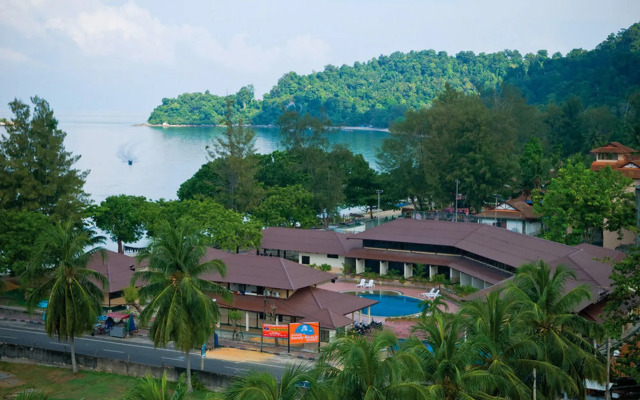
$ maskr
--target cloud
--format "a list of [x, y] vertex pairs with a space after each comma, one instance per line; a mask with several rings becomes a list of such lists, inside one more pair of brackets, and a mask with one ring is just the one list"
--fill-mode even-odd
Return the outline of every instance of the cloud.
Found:
[[0, 48], [0, 58], [4, 61], [16, 63], [21, 63], [25, 62], [29, 60], [29, 58], [23, 54], [14, 50], [5, 48]]

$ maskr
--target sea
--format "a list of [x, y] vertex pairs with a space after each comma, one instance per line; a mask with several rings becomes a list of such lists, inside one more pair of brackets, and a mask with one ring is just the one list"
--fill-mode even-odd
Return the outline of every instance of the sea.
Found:
[[[225, 131], [223, 127], [161, 127], [141, 126], [148, 116], [131, 114], [90, 113], [73, 115], [55, 115], [59, 122], [59, 128], [67, 134], [64, 144], [67, 151], [80, 156], [75, 168], [90, 171], [84, 187], [93, 202], [99, 203], [109, 196], [122, 194], [143, 196], [150, 200], [167, 199], [176, 199], [178, 187], [208, 161], [206, 147]], [[344, 144], [356, 154], [360, 154], [377, 170], [376, 153], [389, 134], [383, 131], [352, 129], [343, 129], [329, 133], [328, 138], [331, 145]], [[282, 148], [278, 128], [256, 128], [255, 148], [258, 153], [265, 154]], [[4, 129], [0, 127], [0, 133], [4, 133]], [[109, 243], [108, 249], [114, 245]]]

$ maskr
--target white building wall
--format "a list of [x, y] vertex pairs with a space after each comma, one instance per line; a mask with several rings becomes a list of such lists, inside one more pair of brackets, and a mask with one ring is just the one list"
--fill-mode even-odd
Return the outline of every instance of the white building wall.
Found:
[[525, 221], [525, 233], [526, 235], [535, 236], [541, 233], [542, 226], [540, 222], [527, 221], [526, 223]]
[[345, 260], [344, 256], [339, 255], [337, 259], [335, 258], [329, 258], [326, 254], [308, 253], [304, 253], [300, 252], [299, 255], [298, 262], [302, 264], [302, 256], [308, 256], [310, 260], [310, 264], [314, 264], [320, 266], [318, 265], [326, 264], [330, 265], [332, 268], [342, 270], [343, 268], [343, 264]]
[[517, 220], [507, 220], [507, 230], [523, 234], [523, 221]]

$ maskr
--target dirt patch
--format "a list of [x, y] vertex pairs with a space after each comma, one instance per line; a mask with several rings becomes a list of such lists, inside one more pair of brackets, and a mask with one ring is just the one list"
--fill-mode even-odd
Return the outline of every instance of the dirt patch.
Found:
[[0, 371], [0, 387], [5, 388], [9, 388], [21, 385], [23, 383], [17, 378], [11, 374], [6, 372]]
[[207, 358], [216, 359], [235, 361], [241, 360], [246, 361], [265, 361], [275, 356], [270, 354], [231, 348], [221, 348], [210, 351], [207, 351]]

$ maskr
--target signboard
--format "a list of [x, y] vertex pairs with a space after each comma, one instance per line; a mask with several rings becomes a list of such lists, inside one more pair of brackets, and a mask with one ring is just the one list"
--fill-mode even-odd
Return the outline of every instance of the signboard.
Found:
[[309, 323], [290, 323], [290, 344], [319, 343], [319, 322], [313, 322]]
[[289, 335], [289, 330], [287, 325], [279, 325], [263, 324], [262, 335], [263, 337], [282, 338], [286, 339]]

